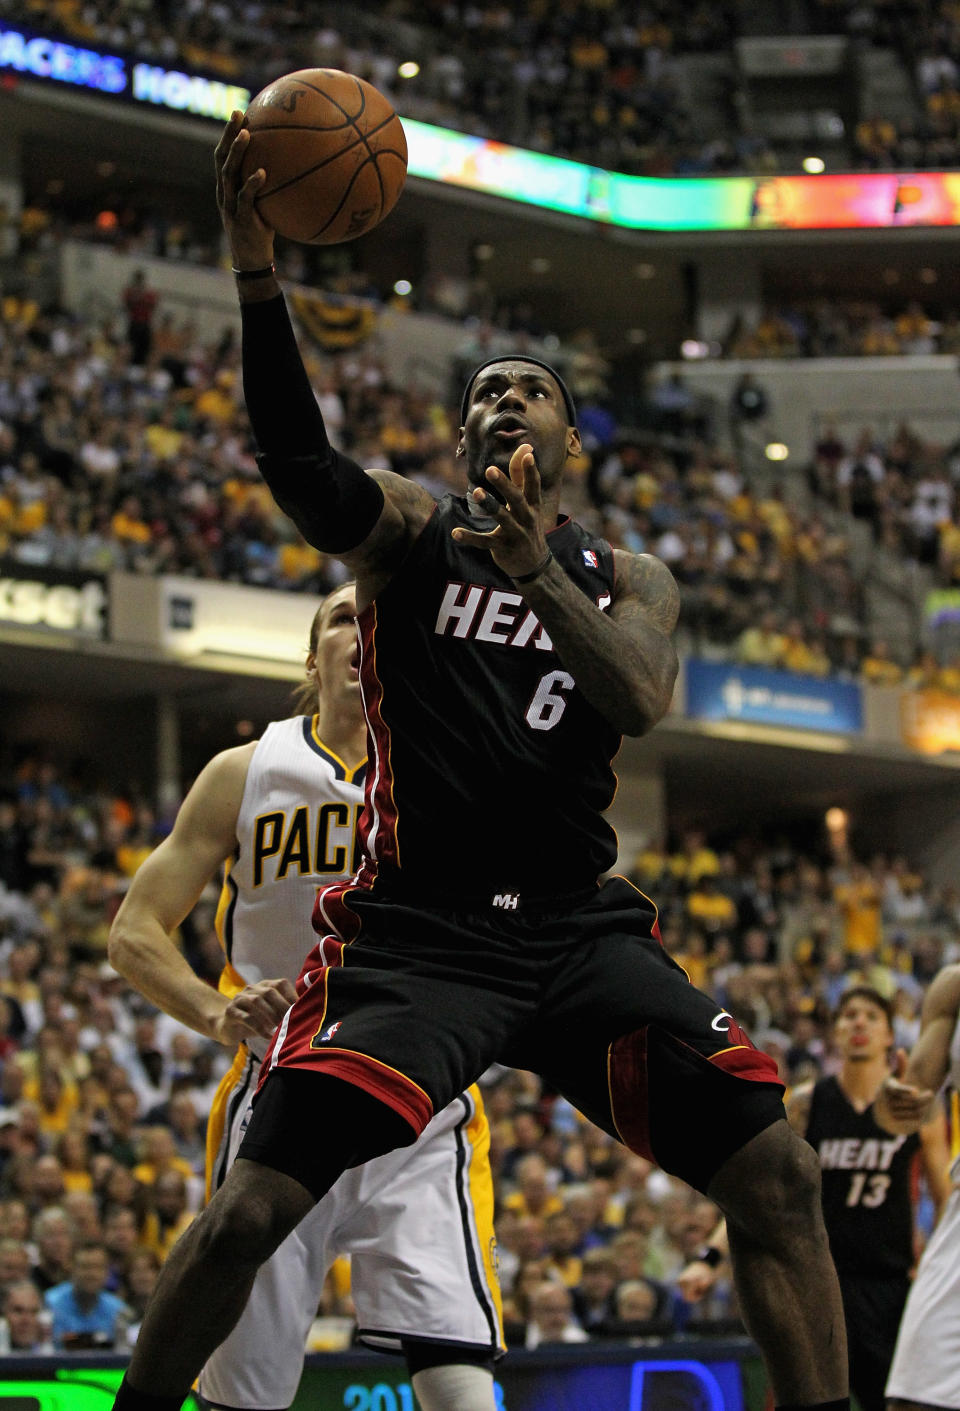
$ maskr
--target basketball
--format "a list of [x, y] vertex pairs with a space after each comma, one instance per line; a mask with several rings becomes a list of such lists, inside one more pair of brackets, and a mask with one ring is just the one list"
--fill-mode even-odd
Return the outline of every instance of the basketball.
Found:
[[368, 81], [341, 71], [321, 68], [300, 70], [273, 81], [252, 99], [244, 119], [251, 135], [240, 173], [243, 181], [262, 166], [267, 176], [255, 204], [264, 221], [285, 238], [306, 244], [331, 244], [349, 241], [373, 229], [394, 207], [406, 180], [407, 146], [403, 127], [390, 102]]

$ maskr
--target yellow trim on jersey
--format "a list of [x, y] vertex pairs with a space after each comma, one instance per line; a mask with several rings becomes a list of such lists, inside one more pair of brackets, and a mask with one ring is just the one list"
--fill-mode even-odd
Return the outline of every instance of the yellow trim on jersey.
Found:
[[218, 1156], [225, 1137], [226, 1120], [230, 1095], [241, 1081], [249, 1056], [246, 1046], [240, 1043], [232, 1064], [221, 1080], [213, 1099], [207, 1125], [205, 1149], [205, 1201], [209, 1202], [212, 1196], [212, 1182]]
[[224, 865], [223, 882], [218, 900], [214, 921], [215, 933], [223, 953], [227, 955], [227, 948], [225, 934], [225, 919], [234, 895], [227, 882], [234, 858], [228, 858]]
[[949, 1129], [951, 1162], [960, 1156], [960, 1094], [956, 1088], [950, 1090], [949, 1097]]
[[354, 769], [350, 769], [341, 757], [324, 742], [318, 732], [319, 715], [315, 714], [311, 719], [310, 728], [311, 737], [317, 746], [333, 759], [343, 769], [346, 782], [353, 783], [355, 775], [365, 768], [367, 763], [366, 759], [362, 760]]
[[246, 988], [247, 982], [228, 960], [222, 969], [218, 983], [218, 992], [230, 998], [232, 998]]
[[506, 1351], [503, 1329], [502, 1298], [496, 1260], [497, 1245], [494, 1224], [494, 1193], [489, 1171], [490, 1130], [479, 1089], [475, 1084], [468, 1091], [474, 1103], [474, 1113], [465, 1129], [465, 1136], [472, 1152], [468, 1174], [468, 1194], [473, 1213], [487, 1289], [496, 1310], [498, 1345], [502, 1351]]
[[741, 1049], [747, 1049], [751, 1046], [743, 1044], [729, 1046], [725, 1048], [717, 1051], [713, 1054], [709, 1056], [711, 1060], [725, 1053]]

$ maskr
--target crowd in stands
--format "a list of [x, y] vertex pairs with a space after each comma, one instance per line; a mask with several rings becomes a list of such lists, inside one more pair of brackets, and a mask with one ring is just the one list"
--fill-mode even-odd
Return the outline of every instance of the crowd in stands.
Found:
[[805, 304], [766, 307], [754, 322], [737, 316], [714, 351], [719, 356], [743, 359], [763, 358], [903, 356], [937, 354], [960, 355], [960, 310], [950, 306], [935, 314], [918, 301], [887, 306], [877, 302], [824, 298]]
[[[167, 573], [315, 593], [341, 580], [340, 567], [303, 542], [276, 507], [258, 475], [242, 398], [236, 340], [227, 335], [208, 345], [191, 326], [176, 326], [161, 313], [142, 360], [132, 361], [125, 314], [96, 325], [10, 298], [0, 304], [0, 559], [12, 570]], [[644, 430], [619, 423], [606, 396], [602, 362], [585, 343], [552, 355], [571, 379], [585, 450], [570, 472], [569, 509], [620, 548], [654, 552], [670, 566], [681, 587], [685, 646], [735, 655], [742, 635], [769, 609], [781, 612], [780, 629], [796, 648], [780, 654], [787, 669], [856, 673], [870, 643], [865, 609], [842, 519], [820, 512], [839, 502], [824, 474], [808, 510], [776, 489], [759, 495], [747, 482], [734, 455], [711, 442], [709, 418], [678, 376], [651, 388]], [[456, 400], [394, 385], [367, 344], [330, 356], [307, 349], [308, 364], [332, 439], [362, 465], [392, 470], [416, 479], [437, 495], [463, 489], [462, 467], [450, 452], [456, 441]], [[896, 526], [918, 530], [912, 499], [924, 496], [932, 473], [920, 457], [914, 470], [900, 465], [900, 485], [916, 485], [916, 496], [904, 499]], [[468, 337], [451, 383], [478, 360], [476, 339]], [[855, 495], [839, 506], [861, 516], [863, 504]], [[836, 476], [845, 481], [846, 453], [841, 447]], [[827, 447], [819, 447], [816, 465], [826, 465]], [[946, 554], [950, 527], [938, 528]]]
[[[282, 73], [313, 66], [335, 67], [367, 78], [394, 100], [403, 115], [623, 171], [651, 174], [672, 169], [686, 158], [705, 170], [728, 144], [705, 144], [693, 130], [676, 71], [676, 55], [726, 45], [737, 24], [735, 5], [658, 3], [638, 9], [621, 1], [597, 6], [545, 6], [530, 0], [510, 7], [495, 0], [485, 6], [438, 0], [423, 4], [397, 0], [386, 6], [356, 6], [348, 16], [341, 7], [312, 6], [302, 11], [271, 3], [247, 4], [239, 15], [223, 5], [145, 8], [97, 0], [84, 5], [57, 0], [27, 0], [9, 6], [8, 18], [91, 44], [118, 49], [165, 66], [179, 65], [257, 90]], [[767, 145], [753, 140], [728, 159], [748, 166]], [[412, 60], [420, 65], [416, 77], [406, 82], [397, 75], [398, 63]]]
[[931, 568], [934, 582], [945, 589], [960, 586], [960, 507], [957, 502], [957, 486], [960, 475], [960, 444], [944, 445], [925, 441], [904, 421], [884, 438], [867, 426], [852, 436], [842, 436], [833, 423], [825, 423], [814, 445], [809, 478], [816, 496], [869, 527], [872, 539], [902, 559], [912, 559]]
[[[111, 969], [105, 948], [110, 921], [134, 870], [169, 827], [147, 804], [89, 777], [89, 762], [63, 762], [49, 746], [5, 752], [0, 763], [0, 1352], [125, 1347], [134, 1337], [158, 1268], [203, 1201], [204, 1124], [214, 1087], [231, 1055], [155, 1011]], [[659, 906], [663, 943], [697, 985], [713, 994], [777, 1060], [789, 1084], [834, 1070], [829, 1042], [831, 1014], [847, 985], [867, 982], [893, 1001], [898, 1045], [914, 1042], [923, 990], [940, 965], [960, 957], [960, 890], [931, 884], [902, 856], [859, 858], [840, 834], [822, 843], [748, 834], [716, 839], [692, 828], [662, 844], [652, 839], [633, 859], [631, 877]], [[607, 1337], [735, 1330], [739, 1325], [729, 1277], [721, 1278], [707, 1302], [690, 1307], [677, 1293], [676, 1275], [713, 1228], [717, 1212], [710, 1202], [622, 1148], [529, 1073], [493, 1068], [482, 1080], [491, 1128], [501, 1275], [509, 1342], [527, 1346]], [[212, 884], [179, 934], [184, 953], [200, 975], [215, 984], [222, 960], [213, 925], [218, 889]], [[349, 1268], [338, 1263], [328, 1281], [313, 1337], [322, 1346], [331, 1319], [350, 1318]]]
[[[388, 5], [296, 8], [257, 0], [237, 12], [222, 4], [150, 7], [98, 0], [15, 0], [5, 8], [7, 20], [166, 66], [181, 66], [257, 91], [276, 76], [301, 67], [327, 66], [361, 74], [388, 94], [404, 115], [623, 172], [650, 175], [777, 171], [781, 160], [774, 146], [743, 115], [745, 106], [732, 44], [741, 33], [755, 32], [742, 0], [685, 5], [666, 0], [637, 7], [620, 0], [583, 5], [464, 3], [459, 0], [394, 0]], [[916, 80], [916, 120], [895, 125], [885, 116], [868, 115], [854, 128], [849, 158], [856, 167], [950, 168], [958, 158], [957, 26], [949, 4], [919, 0], [901, 5], [814, 3], [796, 3], [780, 19], [791, 32], [845, 31], [856, 44], [894, 44]], [[728, 53], [726, 127], [704, 140], [692, 117], [681, 66], [684, 54]], [[417, 75], [406, 80], [397, 75], [400, 62], [417, 62]]]

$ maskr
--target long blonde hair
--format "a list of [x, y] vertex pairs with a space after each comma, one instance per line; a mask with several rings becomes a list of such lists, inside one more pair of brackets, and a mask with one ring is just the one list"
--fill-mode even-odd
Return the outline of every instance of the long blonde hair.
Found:
[[[291, 715], [315, 715], [317, 711], [317, 683], [314, 668], [308, 667], [305, 680], [295, 688], [291, 695]], [[311, 623], [308, 642], [308, 659], [315, 656], [324, 615], [328, 603], [341, 589], [355, 586], [351, 579], [330, 591], [322, 601], [316, 611]]]
[[[291, 715], [315, 715], [317, 707], [317, 686], [315, 674], [309, 667], [306, 677], [293, 691], [291, 697]], [[316, 652], [323, 615], [327, 599], [325, 598], [316, 611], [311, 622], [308, 643], [308, 658], [314, 656]]]

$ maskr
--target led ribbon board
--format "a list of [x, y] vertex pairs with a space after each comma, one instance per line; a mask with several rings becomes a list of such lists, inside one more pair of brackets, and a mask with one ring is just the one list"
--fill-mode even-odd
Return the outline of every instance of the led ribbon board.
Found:
[[247, 89], [202, 76], [165, 68], [152, 63], [132, 61], [122, 56], [39, 35], [19, 28], [0, 27], [0, 76], [13, 75], [89, 90], [100, 94], [165, 108], [171, 111], [226, 121], [234, 109], [244, 110], [251, 100]]
[[471, 136], [404, 118], [409, 148], [409, 174], [623, 228], [652, 231], [742, 231], [772, 229], [846, 229], [909, 226], [954, 226], [960, 224], [960, 173], [943, 172], [743, 177], [685, 177], [647, 178], [609, 172], [599, 168]]
[[[418, 177], [621, 228], [668, 232], [897, 228], [901, 226], [960, 226], [960, 172], [880, 173], [780, 176], [651, 178], [626, 175], [403, 118], [409, 149], [408, 172]], [[247, 88], [9, 27], [0, 27], [0, 82], [16, 75], [224, 122], [234, 109], [245, 110], [251, 99]]]

